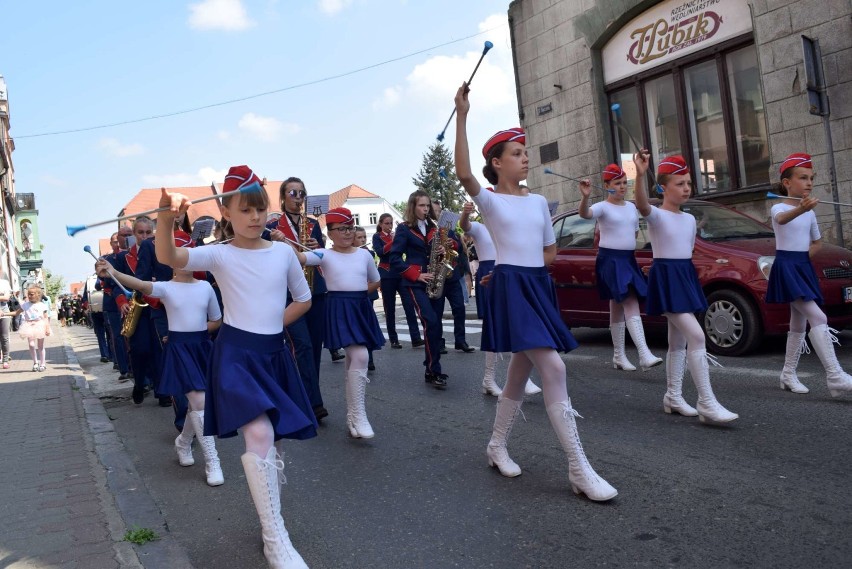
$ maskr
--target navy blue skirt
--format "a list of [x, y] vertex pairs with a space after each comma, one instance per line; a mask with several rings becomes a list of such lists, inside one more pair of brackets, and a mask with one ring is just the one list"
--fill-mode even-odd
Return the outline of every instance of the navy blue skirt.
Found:
[[645, 306], [647, 315], [660, 315], [664, 313], [693, 313], [702, 311], [707, 308], [707, 301], [699, 282], [697, 272], [691, 259], [654, 259], [649, 276], [647, 301]]
[[217, 435], [222, 438], [235, 436], [239, 428], [265, 413], [270, 417], [276, 441], [282, 438], [307, 439], [316, 436], [317, 422], [291, 352], [285, 345], [283, 333], [268, 335], [251, 333], [223, 324], [219, 331], [214, 347], [208, 375], [208, 389], [206, 394], [204, 435]]
[[647, 282], [638, 265], [633, 250], [620, 250], [605, 248], [599, 248], [595, 269], [597, 287], [602, 300], [614, 300], [618, 303], [623, 302], [629, 295], [632, 287], [637, 298], [641, 299], [646, 297], [648, 291]]
[[557, 304], [555, 287], [546, 267], [525, 267], [510, 265], [497, 265], [485, 290], [486, 301], [481, 344], [481, 350], [493, 352], [517, 352], [538, 348], [551, 348], [561, 352], [568, 352], [579, 346], [561, 317]]
[[352, 345], [363, 345], [372, 350], [380, 349], [385, 343], [385, 339], [379, 324], [371, 302], [368, 298], [367, 291], [329, 291], [327, 298], [326, 316], [325, 347], [329, 349], [337, 349]]
[[192, 332], [183, 332], [169, 331], [168, 340], [164, 346], [161, 377], [158, 389], [158, 395], [181, 396], [190, 391], [205, 391], [208, 368], [213, 348], [213, 344], [207, 330]]
[[800, 299], [807, 301], [813, 300], [821, 305], [824, 301], [816, 274], [807, 252], [777, 250], [775, 259], [770, 272], [767, 291], [765, 299], [767, 303], [787, 303]]
[[475, 277], [475, 296], [477, 316], [480, 320], [484, 318], [486, 299], [485, 287], [481, 285], [482, 278], [494, 270], [495, 263], [494, 259], [489, 261], [480, 261], [478, 267]]

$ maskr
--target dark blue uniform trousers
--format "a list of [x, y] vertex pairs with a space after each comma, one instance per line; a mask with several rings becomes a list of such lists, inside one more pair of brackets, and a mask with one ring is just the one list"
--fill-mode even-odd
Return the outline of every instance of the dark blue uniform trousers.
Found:
[[465, 343], [465, 326], [466, 312], [464, 302], [464, 294], [461, 280], [445, 281], [444, 294], [440, 300], [438, 316], [443, 316], [445, 304], [444, 299], [449, 301], [452, 313], [454, 325], [454, 336], [456, 345]]
[[403, 293], [407, 294], [412, 301], [413, 307], [421, 322], [426, 342], [425, 347], [425, 357], [424, 364], [427, 372], [441, 373], [440, 356], [440, 345], [442, 334], [442, 330], [440, 306], [442, 299], [433, 300], [428, 297], [424, 286], [402, 286]]
[[396, 331], [395, 314], [395, 299], [397, 292], [399, 292], [403, 308], [406, 318], [410, 335], [412, 341], [420, 341], [421, 337], [417, 322], [417, 317], [410, 296], [401, 288], [401, 278], [395, 278], [381, 279], [381, 288], [383, 307], [385, 314], [385, 319], [388, 336], [391, 342], [398, 342], [398, 336]]
[[126, 374], [129, 368], [128, 355], [124, 337], [120, 334], [122, 326], [120, 312], [104, 311], [106, 323], [110, 332], [109, 336], [114, 357], [114, 361], [118, 364], [120, 374]]
[[[289, 343], [293, 350], [300, 376], [312, 407], [322, 406], [323, 402], [319, 386], [318, 375], [315, 360], [314, 348], [309, 331], [306, 316], [303, 316], [286, 328]], [[322, 346], [322, 340], [319, 340], [320, 354]]]

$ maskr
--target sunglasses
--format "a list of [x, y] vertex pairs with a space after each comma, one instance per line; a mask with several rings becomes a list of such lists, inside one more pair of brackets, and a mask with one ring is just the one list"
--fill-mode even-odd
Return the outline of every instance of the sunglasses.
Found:
[[296, 198], [297, 197], [304, 198], [307, 196], [307, 192], [304, 190], [288, 190], [287, 193], [290, 197]]

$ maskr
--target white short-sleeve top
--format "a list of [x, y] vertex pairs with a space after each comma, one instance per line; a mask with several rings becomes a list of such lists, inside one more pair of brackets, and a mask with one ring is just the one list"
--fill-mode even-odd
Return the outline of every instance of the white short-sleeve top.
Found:
[[771, 216], [773, 229], [775, 233], [777, 250], [808, 252], [812, 241], [820, 240], [821, 236], [814, 212], [808, 211], [798, 216], [786, 224], [782, 225], [775, 220], [779, 214], [792, 210], [795, 206], [783, 203], [777, 203], [771, 209]]
[[495, 245], [487, 228], [484, 224], [477, 222], [471, 222], [470, 230], [465, 233], [472, 237], [475, 243], [477, 254], [479, 261], [494, 261], [497, 256]]
[[152, 295], [162, 300], [167, 312], [169, 330], [176, 332], [194, 332], [207, 330], [207, 322], [219, 320], [222, 316], [215, 293], [211, 285], [206, 281], [197, 281], [193, 283], [187, 283], [171, 281], [152, 282]]
[[188, 249], [189, 259], [185, 269], [191, 271], [210, 271], [214, 276], [222, 294], [224, 307], [224, 324], [255, 334], [277, 334], [283, 331], [283, 316], [287, 301], [286, 294], [288, 288], [294, 301], [304, 302], [310, 299], [311, 295], [300, 264], [292, 248], [285, 243], [270, 242], [271, 246], [260, 249], [246, 249], [236, 247], [230, 244], [214, 245]]
[[603, 201], [592, 205], [589, 209], [592, 216], [597, 222], [600, 232], [600, 239], [599, 246], [610, 249], [621, 250], [634, 250], [636, 245], [636, 233], [639, 228], [639, 215], [634, 203], [625, 201], [622, 205], [616, 205], [607, 201]]
[[305, 253], [308, 266], [320, 266], [328, 291], [366, 291], [368, 283], [379, 282], [380, 278], [373, 256], [369, 251], [359, 248], [350, 253], [343, 253], [330, 249], [319, 249]]
[[472, 198], [483, 215], [485, 224], [488, 229], [496, 248], [496, 265], [502, 264], [529, 267], [544, 267], [543, 247], [556, 243], [546, 199], [540, 195], [530, 193], [524, 196], [496, 193], [481, 187], [479, 194]]
[[653, 251], [653, 259], [692, 259], [696, 232], [696, 221], [693, 215], [683, 212], [672, 212], [651, 206], [651, 211], [645, 218], [648, 224], [648, 231]]

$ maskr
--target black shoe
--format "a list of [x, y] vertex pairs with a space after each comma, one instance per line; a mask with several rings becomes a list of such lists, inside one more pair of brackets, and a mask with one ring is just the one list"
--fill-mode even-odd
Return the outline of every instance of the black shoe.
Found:
[[402, 348], [401, 344], [397, 341], [393, 341], [395, 342], [391, 342], [391, 348], [394, 349], [400, 349]]
[[447, 383], [448, 375], [439, 373], [425, 372], [425, 382], [430, 384], [437, 389], [444, 389], [447, 387]]
[[110, 361], [107, 357], [101, 357], [100, 360], [101, 363], [106, 363]]
[[119, 367], [117, 363], [114, 363], [113, 366], [113, 370], [119, 370]]
[[442, 344], [439, 351], [440, 354], [443, 355], [447, 354], [448, 352], [445, 344]]
[[368, 371], [376, 371], [374, 370], [376, 369], [374, 364], [371, 360], [368, 364]]
[[335, 362], [340, 360], [345, 359], [345, 355], [341, 354], [339, 350], [331, 350], [331, 356], [332, 362]]
[[158, 405], [161, 407], [171, 407], [172, 405], [172, 398], [169, 396], [160, 396], [162, 397], [158, 397]]
[[416, 348], [424, 346], [426, 342], [422, 339], [412, 340], [412, 348]]
[[322, 405], [318, 405], [313, 407], [314, 414], [317, 421], [321, 421], [321, 420], [329, 415], [328, 411]]
[[119, 382], [128, 381], [130, 378], [129, 374], [125, 373], [126, 374], [120, 374], [118, 378], [118, 380]]
[[140, 404], [144, 401], [145, 393], [143, 389], [136, 386], [134, 386], [132, 393], [132, 399], [135, 404]]
[[461, 351], [467, 353], [475, 352], [475, 348], [470, 347], [466, 342], [460, 344], [456, 343], [455, 348], [457, 351]]

